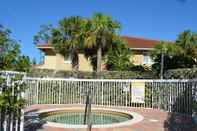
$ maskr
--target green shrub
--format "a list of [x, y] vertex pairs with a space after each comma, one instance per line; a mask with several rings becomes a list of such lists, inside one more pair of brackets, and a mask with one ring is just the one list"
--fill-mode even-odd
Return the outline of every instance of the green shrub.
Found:
[[178, 69], [172, 69], [165, 72], [164, 77], [167, 79], [192, 79], [197, 78], [197, 68], [182, 68]]
[[107, 79], [150, 79], [157, 78], [157, 77], [154, 72], [150, 71], [151, 70], [143, 71], [104, 71], [99, 73], [99, 74], [95, 72], [86, 72], [78, 71], [80, 72], [64, 71], [58, 71], [42, 69], [32, 69], [28, 75], [32, 77], [56, 77], [67, 78], [77, 76], [77, 78], [88, 79], [100, 78]]

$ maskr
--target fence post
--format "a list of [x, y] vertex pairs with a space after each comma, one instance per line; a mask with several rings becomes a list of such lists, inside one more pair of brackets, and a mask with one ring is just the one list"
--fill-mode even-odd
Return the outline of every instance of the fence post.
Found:
[[[10, 116], [9, 119], [10, 117], [9, 123], [10, 121], [10, 129], [8, 130], [12, 131], [13, 129], [13, 124], [14, 118], [14, 114], [15, 113], [11, 112]], [[14, 96], [15, 91], [14, 86], [15, 86], [13, 82], [12, 82], [11, 86], [12, 90], [12, 96]]]
[[21, 113], [20, 122], [20, 131], [24, 131], [24, 111], [25, 110], [21, 109]]
[[36, 104], [39, 104], [39, 95], [38, 97], [39, 93], [38, 91], [39, 87], [39, 81], [38, 79], [36, 86]]
[[104, 100], [103, 95], [103, 80], [101, 83], [102, 95], [102, 107], [104, 103], [103, 102], [103, 98]]
[[192, 102], [191, 100], [192, 107], [191, 105], [192, 109], [191, 108], [192, 111], [192, 116], [194, 117], [194, 121], [195, 119], [197, 123], [197, 81], [192, 81], [192, 94], [191, 92], [192, 96]]
[[[20, 123], [20, 131], [24, 131], [24, 111], [25, 110], [21, 109]], [[23, 83], [26, 78], [26, 73], [23, 77], [21, 84], [22, 83]], [[25, 95], [24, 96], [24, 92], [21, 93], [21, 98], [23, 99]]]
[[59, 87], [58, 85], [59, 89], [58, 100], [59, 105], [60, 103], [61, 105], [61, 85], [62, 87], [61, 80], [59, 84], [58, 83]]
[[[5, 123], [3, 125], [4, 131], [7, 131], [7, 125], [8, 127], [7, 118], [8, 118], [6, 113], [5, 112], [4, 114], [4, 118], [5, 118], [3, 123]], [[10, 77], [8, 73], [6, 71], [5, 75], [6, 73], [6, 88], [9, 88], [10, 82]], [[5, 111], [6, 112], [6, 108]], [[3, 92], [3, 91], [2, 90], [2, 92]]]
[[125, 96], [126, 102], [126, 106], [128, 106], [127, 97], [127, 90], [126, 92], [126, 98]]

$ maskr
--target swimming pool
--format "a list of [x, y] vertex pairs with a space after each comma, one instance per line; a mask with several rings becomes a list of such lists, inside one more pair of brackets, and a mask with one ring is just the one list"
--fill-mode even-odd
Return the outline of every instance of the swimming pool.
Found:
[[[100, 128], [104, 127], [105, 128], [112, 127], [116, 127], [127, 126], [138, 122], [144, 119], [143, 118], [141, 115], [140, 115], [134, 112], [129, 112], [120, 110], [101, 108], [94, 108], [92, 109], [91, 118], [91, 123], [93, 128]], [[60, 109], [44, 110], [40, 112], [39, 111], [39, 116], [42, 120], [46, 121], [46, 124], [43, 126], [48, 126], [66, 128], [86, 128], [87, 126], [88, 125], [84, 125], [84, 108], [62, 108]]]
[[[66, 124], [79, 125], [83, 125], [84, 123], [84, 119], [85, 113], [80, 111], [62, 111], [56, 112], [56, 111], [54, 112], [46, 113], [41, 115], [42, 119], [46, 121], [59, 123]], [[112, 112], [106, 111], [102, 111], [94, 110], [91, 114], [91, 124], [95, 125], [106, 124], [110, 124], [124, 122], [132, 119], [133, 117], [130, 115], [122, 113]]]

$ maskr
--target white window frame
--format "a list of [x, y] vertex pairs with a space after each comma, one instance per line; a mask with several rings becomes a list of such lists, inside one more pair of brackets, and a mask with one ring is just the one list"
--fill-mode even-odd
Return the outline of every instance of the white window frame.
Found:
[[149, 65], [154, 63], [153, 62], [149, 54], [145, 53], [144, 55], [143, 64]]

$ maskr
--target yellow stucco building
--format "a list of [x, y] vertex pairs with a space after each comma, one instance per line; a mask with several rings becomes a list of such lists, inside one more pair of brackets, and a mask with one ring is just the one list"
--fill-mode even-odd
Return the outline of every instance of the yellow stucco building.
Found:
[[[132, 53], [130, 59], [133, 64], [138, 65], [145, 65], [149, 66], [152, 65], [152, 61], [150, 56], [150, 52], [159, 41], [141, 38], [131, 37], [124, 36], [126, 37], [121, 37], [128, 43], [128, 47], [129, 47]], [[43, 64], [35, 66], [37, 67], [35, 68], [42, 69], [63, 70], [66, 71], [72, 70], [71, 62], [70, 59], [66, 59], [61, 55], [55, 52], [52, 46], [48, 44], [38, 44], [36, 47], [43, 52], [44, 55]], [[90, 61], [88, 61], [82, 53], [80, 54], [79, 55], [79, 70], [82, 71], [93, 71]]]

